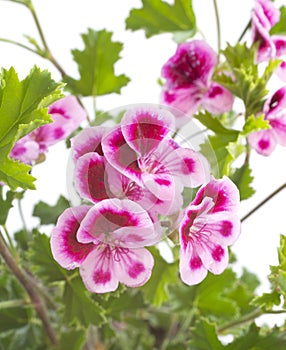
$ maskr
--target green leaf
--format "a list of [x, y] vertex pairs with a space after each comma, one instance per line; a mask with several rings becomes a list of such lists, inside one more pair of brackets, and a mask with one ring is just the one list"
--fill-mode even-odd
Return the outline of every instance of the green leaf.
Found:
[[262, 131], [260, 130], [265, 130], [270, 128], [269, 121], [264, 119], [264, 115], [262, 114], [258, 116], [256, 116], [252, 115], [248, 117], [241, 133], [242, 136], [247, 136], [252, 133], [255, 132]]
[[72, 91], [75, 95], [90, 96], [98, 96], [113, 93], [120, 93], [121, 88], [129, 82], [129, 78], [122, 74], [123, 75], [116, 76], [114, 70], [114, 65], [120, 58], [119, 54], [122, 50], [123, 45], [121, 43], [111, 41], [112, 33], [105, 30], [97, 31], [90, 29], [89, 28], [87, 34], [82, 34], [82, 37], [85, 47], [82, 51], [78, 50], [72, 50], [73, 58], [77, 64], [81, 79], [77, 80], [67, 76], [64, 80], [68, 84], [67, 88]]
[[167, 263], [160, 255], [157, 249], [150, 248], [151, 252], [154, 257], [154, 266], [151, 277], [147, 283], [141, 288], [145, 300], [150, 303], [157, 307], [161, 306], [163, 302], [166, 302], [169, 298], [167, 290], [167, 285], [178, 283], [178, 277], [177, 275], [178, 271], [178, 267], [176, 263]]
[[201, 151], [206, 157], [210, 163], [212, 172], [214, 176], [221, 177], [224, 175], [230, 175], [230, 165], [234, 158], [227, 147], [238, 140], [239, 131], [231, 129], [226, 128], [220, 123], [219, 119], [214, 117], [208, 112], [201, 112], [194, 117], [199, 120], [202, 124], [215, 133], [215, 135], [210, 135], [208, 140], [203, 144], [201, 146]]
[[106, 321], [103, 308], [94, 300], [92, 299], [92, 295], [86, 289], [78, 273], [73, 278], [69, 278], [66, 282], [62, 301], [63, 301], [64, 311], [64, 318], [66, 322], [71, 323], [75, 322], [85, 327], [90, 326], [88, 325], [93, 324], [99, 326]]
[[60, 89], [62, 85], [57, 83], [51, 79], [50, 73], [46, 71], [42, 71], [35, 66], [24, 80], [20, 81], [13, 67], [8, 70], [2, 69], [0, 87], [0, 180], [9, 185], [13, 191], [18, 187], [25, 189], [34, 189], [35, 187], [33, 183], [35, 179], [29, 174], [31, 167], [9, 158], [9, 153], [15, 142], [32, 131], [36, 128], [52, 121], [48, 113], [47, 106], [62, 96]]
[[265, 334], [263, 334], [255, 324], [252, 324], [247, 332], [225, 347], [228, 350], [247, 350], [245, 349], [252, 350], [267, 350], [271, 349], [280, 350], [284, 350], [286, 347], [286, 333], [282, 331], [282, 333], [277, 327]]
[[72, 329], [64, 332], [61, 334], [59, 350], [60, 349], [78, 350], [82, 350], [85, 340], [86, 331], [81, 329], [77, 330]]
[[191, 340], [189, 341], [190, 349], [195, 350], [222, 350], [226, 348], [221, 344], [221, 343], [218, 338], [216, 331], [215, 325], [210, 323], [204, 319], [200, 319], [200, 320], [196, 322], [195, 326], [191, 328]]
[[251, 304], [267, 310], [271, 310], [274, 306], [275, 305], [277, 306], [281, 304], [280, 295], [278, 292], [274, 291], [269, 293], [264, 293], [260, 296], [255, 296], [251, 302]]
[[13, 206], [12, 203], [15, 195], [14, 192], [10, 191], [7, 192], [4, 197], [3, 190], [3, 186], [0, 185], [0, 225], [4, 225], [6, 222], [9, 211]]
[[51, 283], [58, 281], [66, 280], [67, 271], [61, 268], [59, 264], [53, 258], [50, 246], [50, 241], [47, 235], [43, 234], [36, 230], [33, 230], [33, 239], [30, 245], [28, 253], [28, 259], [31, 264], [31, 269], [35, 274], [46, 282]]
[[241, 200], [245, 200], [251, 197], [255, 192], [255, 191], [251, 185], [253, 181], [254, 177], [251, 174], [251, 170], [249, 166], [249, 164], [244, 164], [243, 166], [235, 170], [235, 171], [231, 177], [232, 181], [235, 183], [239, 190], [240, 194], [240, 198]]
[[244, 102], [246, 113], [246, 117], [261, 111], [267, 94], [268, 94], [267, 83], [280, 62], [280, 60], [270, 60], [267, 66], [261, 75], [260, 74], [256, 61], [257, 46], [255, 44], [250, 48], [247, 47], [246, 43], [241, 44], [239, 43], [234, 46], [228, 45], [226, 49], [222, 51], [227, 61], [229, 68], [233, 75], [217, 74], [213, 79], [224, 86]]
[[282, 35], [286, 35], [286, 7], [284, 6], [283, 5], [280, 9], [280, 19], [278, 23], [277, 23], [271, 28], [270, 33], [272, 35], [278, 35], [276, 34]]
[[196, 21], [192, 5], [192, 0], [175, 0], [173, 4], [171, 5], [164, 1], [160, 0], [142, 0], [142, 8], [138, 9], [132, 9], [126, 21], [126, 29], [130, 29], [134, 31], [142, 29], [144, 30], [147, 38], [151, 37], [151, 36], [163, 33], [170, 32], [175, 34], [175, 38], [177, 42], [181, 42], [195, 35], [196, 31]]
[[56, 224], [58, 217], [62, 214], [64, 210], [70, 207], [70, 203], [69, 202], [65, 197], [61, 195], [58, 200], [56, 204], [52, 206], [41, 201], [37, 204], [35, 206], [33, 212], [33, 216], [39, 217], [41, 225]]

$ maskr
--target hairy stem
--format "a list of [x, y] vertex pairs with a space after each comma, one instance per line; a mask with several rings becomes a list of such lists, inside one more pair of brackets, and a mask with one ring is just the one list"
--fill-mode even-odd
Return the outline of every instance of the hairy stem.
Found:
[[251, 20], [249, 20], [249, 21], [241, 34], [240, 37], [239, 37], [237, 42], [240, 42], [243, 38], [248, 30], [249, 28], [250, 30], [251, 24]]
[[248, 213], [241, 219], [241, 222], [245, 221], [248, 218], [265, 204], [269, 201], [280, 192], [284, 189], [286, 188], [286, 183], [284, 183], [263, 200]]
[[7, 265], [26, 291], [36, 311], [49, 338], [52, 345], [56, 346], [58, 345], [58, 341], [55, 333], [51, 326], [45, 305], [43, 301], [36, 288], [34, 288], [30, 281], [30, 279], [24, 270], [20, 268], [18, 264], [10, 252], [3, 239], [0, 234], [0, 253], [2, 257]]
[[216, 0], [213, 0], [214, 7], [216, 20], [217, 34], [217, 45], [218, 55], [219, 55], [221, 48], [221, 32], [220, 21], [218, 9], [217, 2]]

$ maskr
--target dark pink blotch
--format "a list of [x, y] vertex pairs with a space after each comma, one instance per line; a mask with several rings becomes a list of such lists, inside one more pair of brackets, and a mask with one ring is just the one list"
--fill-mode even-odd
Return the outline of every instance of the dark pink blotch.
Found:
[[136, 262], [128, 271], [129, 276], [134, 279], [136, 279], [141, 273], [145, 271], [145, 268], [143, 264], [139, 262]]
[[190, 267], [193, 271], [194, 270], [201, 268], [202, 264], [202, 263], [201, 259], [197, 256], [193, 258], [190, 261]]
[[215, 261], [220, 262], [222, 259], [224, 255], [224, 249], [220, 246], [216, 246], [214, 250], [212, 252], [212, 256]]
[[98, 270], [94, 272], [93, 277], [93, 281], [97, 284], [105, 285], [107, 283], [111, 280], [111, 273], [108, 271]]

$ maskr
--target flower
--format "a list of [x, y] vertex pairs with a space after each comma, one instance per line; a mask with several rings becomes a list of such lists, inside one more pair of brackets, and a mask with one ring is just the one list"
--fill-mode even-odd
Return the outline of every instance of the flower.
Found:
[[47, 152], [48, 148], [58, 142], [67, 138], [72, 132], [76, 130], [79, 126], [86, 118], [86, 113], [74, 96], [67, 96], [53, 103], [49, 108], [48, 112], [51, 116], [54, 122], [42, 126], [36, 129], [18, 141], [16, 143], [12, 149], [10, 155], [12, 158], [17, 159], [25, 163], [31, 164], [39, 158], [40, 154]]
[[217, 63], [217, 55], [209, 45], [204, 40], [192, 40], [194, 41], [183, 43], [178, 45], [175, 55], [168, 60], [162, 68], [162, 75], [166, 80], [163, 90], [162, 99], [163, 102], [184, 112], [191, 116], [197, 111], [200, 106], [215, 114], [219, 114], [231, 110], [233, 103], [233, 97], [231, 93], [222, 86], [216, 83], [211, 80], [214, 69]]
[[74, 269], [78, 267], [84, 284], [89, 291], [97, 293], [102, 293], [114, 291], [120, 282], [130, 287], [142, 286], [150, 278], [154, 262], [152, 255], [143, 245], [157, 236], [152, 220], [144, 209], [130, 200], [108, 199], [100, 202], [93, 206], [82, 206], [66, 209], [59, 218], [51, 236], [51, 248], [54, 259], [65, 269]]
[[[272, 1], [268, 0], [255, 0], [255, 5], [254, 10], [252, 16], [252, 38], [253, 42], [259, 42], [259, 46], [257, 55], [257, 59], [258, 63], [269, 60], [274, 58], [278, 58], [286, 54], [286, 40], [285, 36], [279, 35], [271, 35], [270, 32], [271, 28], [280, 21], [280, 12], [274, 5]], [[283, 61], [279, 66], [276, 71], [277, 74], [281, 80], [286, 81], [286, 62]]]
[[202, 184], [208, 176], [209, 172], [208, 164], [203, 156], [191, 149], [179, 147], [173, 140], [170, 135], [174, 122], [174, 117], [167, 110], [159, 109], [145, 105], [130, 109], [124, 114], [120, 126], [115, 127], [102, 138], [102, 147], [104, 155], [111, 166], [138, 185], [149, 190], [159, 201], [172, 201], [177, 200], [184, 186], [191, 187], [196, 187]]
[[216, 180], [212, 178], [208, 184], [200, 188], [194, 200], [185, 210], [184, 216], [179, 227], [180, 241], [180, 274], [181, 278], [186, 284], [191, 285], [200, 283], [206, 276], [208, 270], [215, 274], [221, 274], [225, 269], [228, 262], [228, 253], [227, 246], [234, 243], [240, 232], [240, 222], [237, 215], [237, 211], [239, 200], [239, 191], [231, 180], [224, 176], [221, 180]]
[[248, 136], [248, 140], [251, 146], [260, 154], [265, 156], [269, 156], [274, 150], [277, 144], [284, 146], [286, 146], [286, 87], [282, 87], [273, 94], [265, 103], [263, 108], [264, 118], [266, 121], [267, 119], [269, 123], [270, 129], [268, 129], [252, 133]]

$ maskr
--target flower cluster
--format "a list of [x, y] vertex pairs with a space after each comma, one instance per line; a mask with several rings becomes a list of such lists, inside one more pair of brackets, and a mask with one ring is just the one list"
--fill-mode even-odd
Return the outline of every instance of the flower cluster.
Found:
[[[280, 21], [280, 12], [274, 5], [272, 1], [268, 0], [255, 0], [255, 4], [254, 9], [252, 16], [252, 38], [254, 42], [258, 42], [259, 46], [257, 56], [257, 60], [259, 64], [259, 62], [268, 61], [274, 58], [279, 58], [282, 56], [286, 55], [286, 40], [285, 36], [281, 35], [271, 35], [270, 32], [271, 28]], [[283, 81], [286, 81], [286, 62], [282, 61], [276, 73]]]
[[48, 112], [54, 121], [50, 124], [44, 125], [36, 129], [29, 134], [17, 141], [11, 151], [10, 156], [13, 158], [25, 163], [30, 164], [40, 159], [41, 155], [47, 152], [49, 147], [66, 138], [79, 127], [82, 122], [86, 119], [86, 113], [77, 100], [76, 97], [69, 95], [55, 102], [49, 107]]
[[[184, 262], [196, 255], [198, 246], [204, 246], [222, 268], [212, 271], [217, 274], [225, 268], [227, 259], [225, 246], [232, 243], [239, 233], [239, 227], [235, 215], [238, 198], [238, 191], [233, 183], [225, 179], [218, 181], [210, 178], [208, 162], [201, 154], [189, 148], [184, 148], [177, 144], [171, 136], [174, 129], [175, 118], [168, 110], [152, 105], [136, 105], [126, 110], [119, 125], [114, 127], [92, 127], [84, 129], [72, 139], [72, 145], [74, 168], [74, 186], [81, 197], [90, 204], [67, 209], [59, 218], [51, 237], [51, 247], [54, 258], [64, 268], [73, 269], [78, 267], [85, 286], [91, 292], [102, 293], [115, 290], [120, 282], [130, 287], [141, 286], [150, 278], [154, 262], [151, 254], [146, 247], [156, 244], [165, 237], [166, 231], [163, 226], [161, 219], [180, 218], [184, 217], [179, 229], [182, 233], [182, 243], [181, 277], [187, 283], [197, 283], [196, 279], [186, 276], [194, 273], [189, 261], [185, 267]], [[195, 199], [186, 210], [184, 215], [182, 193], [185, 187], [197, 187], [206, 183], [210, 183], [200, 189]], [[196, 209], [197, 220], [191, 215], [193, 223], [187, 223], [193, 205]], [[213, 240], [214, 236], [221, 237], [222, 245], [214, 245]], [[211, 271], [211, 264], [202, 259], [202, 264]], [[188, 249], [186, 254], [186, 245], [193, 244], [193, 253]], [[223, 252], [219, 255], [218, 251], [219, 247]]]
[[[192, 41], [183, 43], [178, 45], [175, 55], [170, 58], [165, 64], [162, 69], [162, 75], [166, 80], [163, 89], [162, 98], [162, 102], [178, 109], [190, 116], [196, 113], [200, 105], [211, 113], [218, 114], [230, 111], [233, 104], [233, 95], [226, 89], [212, 80], [214, 69], [218, 62], [217, 55], [211, 47], [203, 40], [194, 40]], [[179, 127], [184, 122], [186, 118], [182, 120], [178, 118]]]

